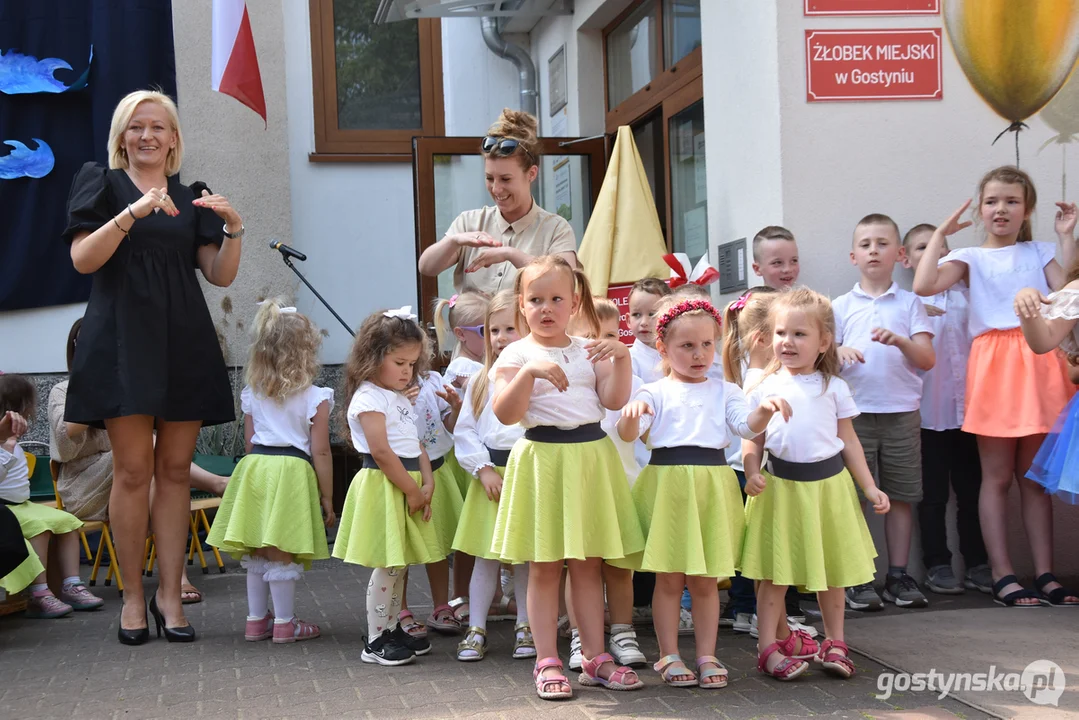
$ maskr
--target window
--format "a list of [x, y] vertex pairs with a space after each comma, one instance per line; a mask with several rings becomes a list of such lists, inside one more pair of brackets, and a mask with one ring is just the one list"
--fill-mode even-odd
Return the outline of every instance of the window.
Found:
[[604, 30], [604, 48], [607, 109], [606, 132], [613, 135], [622, 124], [631, 126], [670, 251], [687, 253], [694, 262], [707, 252], [707, 211], [701, 42], [700, 0], [636, 0]]
[[309, 158], [314, 161], [391, 161], [411, 162], [412, 137], [444, 135], [441, 57], [441, 31], [439, 20], [412, 20], [376, 25], [373, 21], [379, 0], [310, 0], [315, 128], [315, 152]]

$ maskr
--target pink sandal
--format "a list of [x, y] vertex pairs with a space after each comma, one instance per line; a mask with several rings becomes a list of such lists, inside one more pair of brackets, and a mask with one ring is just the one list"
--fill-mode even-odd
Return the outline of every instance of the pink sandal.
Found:
[[290, 643], [320, 637], [320, 630], [318, 626], [314, 624], [301, 621], [294, 617], [291, 621], [284, 623], [274, 622], [273, 631], [273, 643], [278, 644]]
[[[800, 660], [807, 660], [815, 658], [821, 650], [819, 644], [804, 631], [799, 629], [792, 631], [788, 638], [778, 643], [780, 649], [783, 654], [793, 659]], [[795, 644], [800, 640], [801, 642], [800, 646]]]
[[[538, 698], [546, 700], [559, 700], [572, 698], [572, 689], [567, 678], [562, 674], [563, 668], [561, 660], [556, 657], [548, 657], [536, 663], [533, 674]], [[551, 668], [557, 668], [560, 674], [541, 676], [541, 672]], [[547, 687], [552, 686], [565, 686], [567, 690], [548, 690]]]
[[449, 604], [444, 604], [434, 608], [433, 612], [427, 619], [426, 623], [427, 627], [441, 633], [453, 635], [460, 634], [463, 628], [461, 623], [456, 617], [453, 610]]
[[826, 639], [822, 644], [818, 658], [822, 665], [824, 670], [835, 676], [845, 679], [849, 679], [855, 675], [856, 670], [849, 656], [849, 649], [845, 642], [838, 640]]
[[[794, 679], [805, 672], [809, 667], [808, 663], [803, 660], [790, 658], [784, 654], [779, 643], [772, 643], [759, 654], [757, 667], [760, 672], [781, 681], [789, 681]], [[771, 670], [767, 669], [767, 660], [777, 652], [781, 654], [782, 660]]]
[[266, 616], [257, 620], [246, 620], [245, 635], [246, 642], [255, 642], [265, 640], [271, 638], [274, 633], [274, 617], [271, 612], [267, 612]]
[[427, 638], [427, 630], [425, 626], [416, 619], [410, 610], [404, 610], [399, 613], [398, 619], [401, 627], [409, 636], [415, 638]]
[[[611, 674], [609, 678], [604, 678], [599, 675], [599, 668], [604, 664], [609, 662], [617, 665], [612, 655], [608, 653], [603, 653], [592, 659], [584, 659], [578, 681], [583, 686], [601, 686], [610, 690], [623, 691], [636, 690], [644, 687], [644, 683], [639, 678], [633, 669], [625, 666], [618, 667]], [[628, 679], [632, 676], [632, 680]]]

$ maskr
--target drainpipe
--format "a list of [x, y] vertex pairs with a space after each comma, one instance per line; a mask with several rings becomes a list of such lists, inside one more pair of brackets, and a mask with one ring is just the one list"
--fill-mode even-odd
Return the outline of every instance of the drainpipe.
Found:
[[490, 50], [499, 57], [508, 60], [516, 66], [519, 75], [520, 109], [538, 117], [538, 98], [537, 73], [531, 57], [522, 47], [506, 41], [499, 30], [497, 18], [483, 17], [481, 21], [481, 28], [483, 39]]

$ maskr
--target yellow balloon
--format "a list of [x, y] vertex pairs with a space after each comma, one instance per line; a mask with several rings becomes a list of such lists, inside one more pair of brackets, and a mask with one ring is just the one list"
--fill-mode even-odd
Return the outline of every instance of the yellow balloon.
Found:
[[950, 41], [965, 74], [973, 87], [998, 114], [1010, 121], [1022, 121], [1037, 112], [1047, 104], [1066, 81], [1079, 56], [1079, 0], [944, 0], [943, 14]]
[[1074, 136], [1079, 134], [1079, 73], [1073, 72], [1071, 77], [1039, 114], [1043, 121], [1051, 128], [1059, 133], [1056, 140], [1061, 143], [1072, 142]]

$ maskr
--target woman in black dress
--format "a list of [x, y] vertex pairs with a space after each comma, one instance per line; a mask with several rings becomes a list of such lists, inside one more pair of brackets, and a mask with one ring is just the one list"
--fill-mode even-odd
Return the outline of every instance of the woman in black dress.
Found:
[[[140, 576], [149, 519], [152, 515], [160, 568], [160, 586], [149, 606], [160, 634], [163, 629], [169, 641], [194, 641], [195, 633], [184, 617], [180, 581], [189, 524], [189, 469], [200, 427], [234, 420], [232, 394], [220, 346], [195, 270], [216, 286], [229, 286], [238, 272], [243, 228], [241, 218], [224, 197], [203, 189], [199, 197], [176, 178], [184, 155], [176, 105], [165, 94], [139, 90], [122, 99], [113, 113], [109, 142], [109, 170], [95, 163], [86, 163], [75, 177], [69, 199], [69, 224], [65, 232], [76, 271], [93, 275], [92, 290], [70, 376], [65, 421], [106, 427], [113, 450], [114, 478], [109, 505], [121, 571], [126, 581], [118, 638], [125, 644], [142, 644], [150, 637]], [[150, 477], [157, 477], [152, 510], [149, 499]]]

